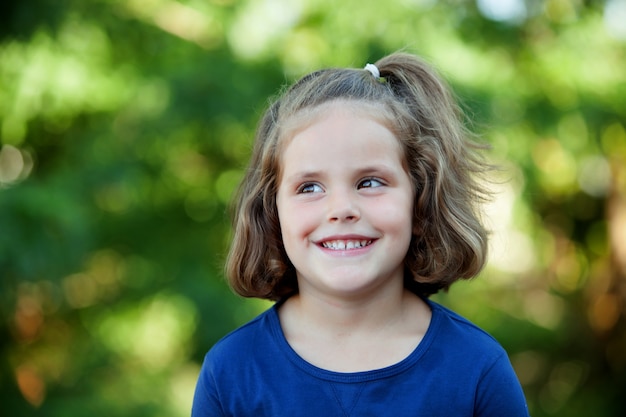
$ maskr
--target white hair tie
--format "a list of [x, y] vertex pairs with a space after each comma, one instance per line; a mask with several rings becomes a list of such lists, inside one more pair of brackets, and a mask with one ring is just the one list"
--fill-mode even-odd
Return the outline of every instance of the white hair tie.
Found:
[[373, 64], [367, 63], [364, 69], [370, 72], [376, 79], [380, 78], [380, 72], [378, 68]]

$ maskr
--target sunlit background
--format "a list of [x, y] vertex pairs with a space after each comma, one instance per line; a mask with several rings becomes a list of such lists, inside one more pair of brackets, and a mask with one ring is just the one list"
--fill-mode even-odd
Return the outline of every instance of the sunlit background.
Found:
[[433, 63], [450, 82], [484, 140], [492, 145], [491, 158], [501, 166], [492, 186], [498, 196], [485, 209], [485, 221], [493, 231], [490, 266], [475, 280], [457, 284], [436, 299], [486, 328], [506, 347], [525, 390], [533, 417], [623, 417], [626, 413], [626, 124], [626, 0], [387, 0], [383, 1], [331, 0], [8, 0], [0, 6], [0, 410], [6, 416], [188, 416], [202, 356], [218, 338], [269, 306], [265, 302], [235, 298], [223, 280], [222, 266], [229, 237], [228, 202], [249, 155], [254, 127], [270, 96], [302, 74], [326, 66], [360, 67], [400, 48], [421, 55]]

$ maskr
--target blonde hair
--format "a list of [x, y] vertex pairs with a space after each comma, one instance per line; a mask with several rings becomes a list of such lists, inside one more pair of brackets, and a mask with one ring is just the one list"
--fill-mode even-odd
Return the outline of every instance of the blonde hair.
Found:
[[485, 147], [477, 143], [466, 127], [463, 115], [450, 90], [430, 65], [414, 55], [403, 53], [394, 53], [376, 62], [380, 79], [367, 70], [351, 69], [325, 69], [308, 74], [295, 83], [270, 105], [260, 121], [250, 162], [235, 199], [233, 218], [234, 234], [226, 265], [226, 273], [233, 290], [243, 296], [276, 300], [298, 291], [295, 269], [287, 257], [282, 241], [276, 199], [279, 184], [281, 147], [289, 132], [285, 128], [294, 118], [332, 101], [342, 100], [378, 106], [384, 119], [403, 147], [409, 172], [415, 188], [414, 218], [415, 231], [405, 261], [405, 286], [423, 297], [448, 288], [455, 280], [476, 276], [486, 262], [487, 232], [480, 221], [476, 205], [487, 196], [476, 177], [490, 168], [479, 151]]

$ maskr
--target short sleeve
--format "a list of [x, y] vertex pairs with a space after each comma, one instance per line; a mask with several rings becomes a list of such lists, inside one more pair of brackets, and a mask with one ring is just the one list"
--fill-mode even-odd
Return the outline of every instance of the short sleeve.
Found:
[[194, 417], [225, 417], [226, 415], [223, 411], [218, 397], [210, 367], [210, 362], [209, 355], [207, 355], [202, 366], [197, 382], [193, 400], [191, 416]]
[[477, 388], [476, 407], [475, 417], [499, 417], [503, 416], [512, 417], [529, 417], [529, 413], [528, 408], [522, 388], [515, 373], [506, 353], [502, 353], [488, 370], [487, 369]]

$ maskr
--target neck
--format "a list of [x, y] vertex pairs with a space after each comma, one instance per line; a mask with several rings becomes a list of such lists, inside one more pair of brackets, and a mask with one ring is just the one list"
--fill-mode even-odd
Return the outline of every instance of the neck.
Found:
[[360, 332], [370, 332], [392, 327], [402, 321], [406, 316], [407, 310], [416, 303], [419, 298], [403, 288], [399, 287], [382, 293], [377, 293], [370, 296], [354, 298], [345, 298], [325, 296], [319, 296], [313, 293], [305, 292], [296, 295], [287, 301], [290, 314], [299, 325], [308, 327], [313, 331], [335, 336], [340, 335], [356, 334]]
[[306, 361], [321, 368], [341, 372], [356, 372], [382, 368], [397, 363], [409, 355], [421, 340], [429, 325], [431, 314], [429, 307], [417, 296], [401, 288], [400, 291], [366, 300], [351, 300], [314, 297], [306, 292], [291, 297], [278, 309], [282, 329], [289, 344]]

